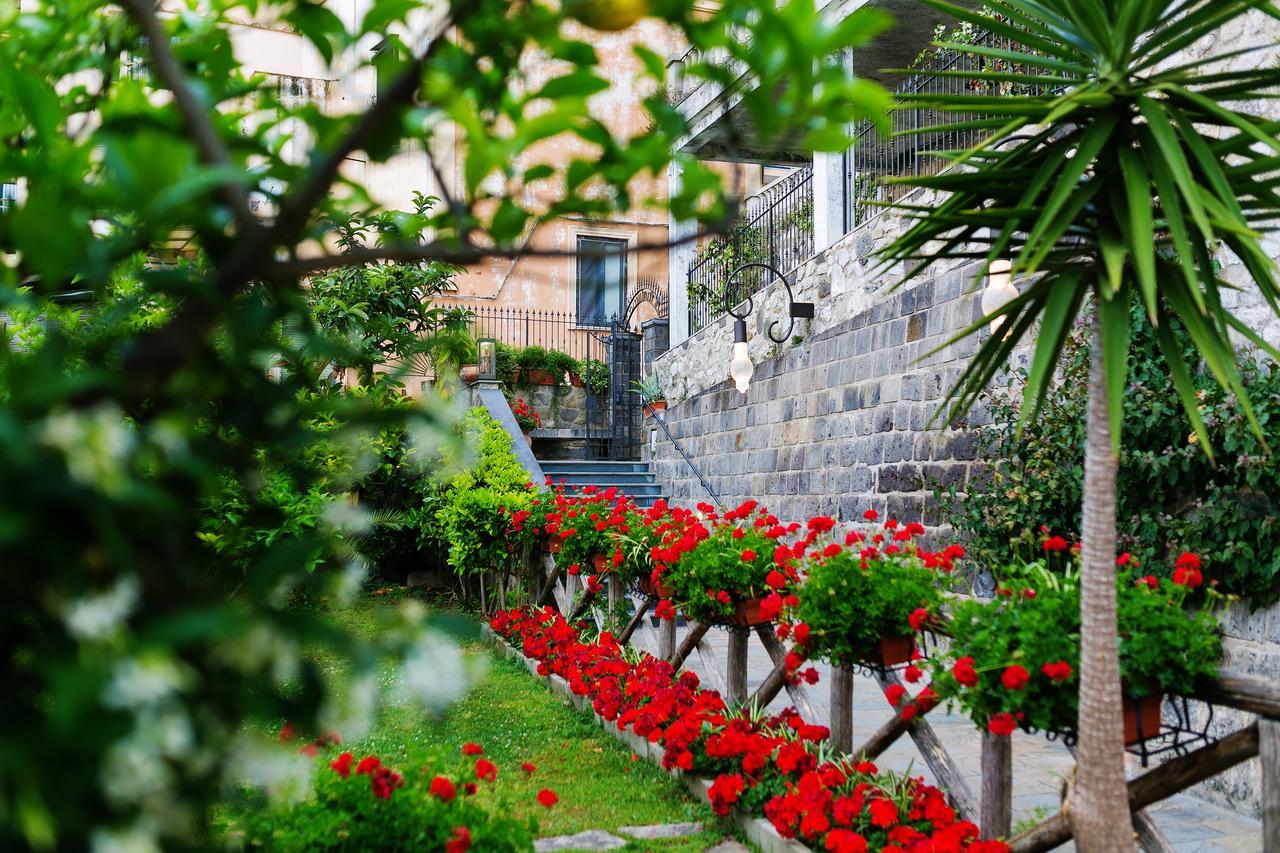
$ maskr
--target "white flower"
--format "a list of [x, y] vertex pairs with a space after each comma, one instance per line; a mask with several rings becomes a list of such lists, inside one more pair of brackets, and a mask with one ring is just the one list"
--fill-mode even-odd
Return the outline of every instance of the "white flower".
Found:
[[313, 776], [314, 762], [291, 747], [284, 747], [261, 738], [243, 735], [230, 749], [226, 772], [226, 782], [232, 786], [245, 785], [264, 792], [273, 800], [291, 803], [304, 799], [309, 792]]
[[363, 535], [368, 533], [372, 525], [372, 514], [362, 505], [346, 498], [339, 498], [328, 502], [322, 512], [322, 518], [325, 523], [339, 533], [349, 535]]
[[185, 688], [191, 679], [174, 659], [158, 655], [150, 655], [143, 658], [129, 658], [118, 663], [104, 692], [103, 702], [107, 707], [126, 709], [154, 705]]
[[340, 732], [345, 741], [356, 741], [366, 736], [370, 731], [378, 699], [379, 687], [376, 674], [372, 672], [363, 672], [348, 678], [345, 683], [346, 689], [338, 694], [331, 693], [319, 711], [320, 730]]
[[139, 596], [139, 585], [135, 576], [129, 575], [119, 579], [111, 589], [99, 594], [74, 600], [64, 608], [64, 618], [71, 634], [79, 640], [95, 640], [113, 633], [121, 627], [125, 620], [133, 611]]
[[136, 826], [127, 828], [96, 828], [91, 835], [91, 853], [159, 853], [161, 848], [153, 834], [142, 828]]
[[439, 710], [457, 699], [465, 692], [469, 679], [465, 660], [461, 647], [440, 633], [427, 633], [407, 654], [398, 679], [397, 690], [400, 699], [416, 701], [428, 710]]
[[110, 492], [123, 485], [127, 458], [135, 443], [135, 436], [124, 420], [123, 411], [111, 404], [103, 404], [84, 412], [60, 411], [46, 418], [42, 432], [42, 443], [63, 452], [71, 477], [81, 482]]

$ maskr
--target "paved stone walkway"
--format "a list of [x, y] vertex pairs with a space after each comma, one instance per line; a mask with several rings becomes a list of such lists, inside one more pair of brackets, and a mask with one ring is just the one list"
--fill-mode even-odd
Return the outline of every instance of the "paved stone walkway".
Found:
[[[1178, 853], [1257, 853], [1261, 848], [1261, 823], [1188, 794], [1181, 794], [1148, 809], [1161, 830]], [[1063, 745], [1017, 731], [1014, 736], [1014, 822], [1027, 821], [1033, 823], [1057, 811], [1061, 781], [1075, 763]], [[976, 799], [981, 789], [980, 734], [970, 720], [939, 708], [929, 714], [928, 720], [963, 773]], [[889, 718], [890, 709], [876, 681], [857, 674], [854, 689], [854, 744], [866, 738]], [[920, 775], [932, 783], [936, 781], [910, 738], [904, 735], [875, 762], [883, 769]], [[749, 650], [748, 690], [753, 693], [773, 667], [758, 638], [752, 635]], [[819, 662], [820, 683], [806, 691], [822, 724], [829, 720], [829, 668]], [[715, 628], [706, 635], [715, 652], [716, 664], [723, 673], [727, 650], [727, 632]], [[776, 712], [792, 703], [784, 691], [768, 708]], [[644, 648], [648, 645], [649, 631], [637, 631], [633, 642]], [[685, 665], [702, 675], [702, 665], [695, 653]], [[677, 637], [682, 638], [686, 630], [680, 627]], [[1069, 843], [1059, 850], [1074, 850]], [[1135, 759], [1133, 771], [1139, 770]]]
[[[626, 839], [602, 830], [589, 830], [571, 835], [555, 836], [537, 839], [534, 844], [536, 853], [552, 853], [552, 851], [588, 851], [609, 850], [624, 847], [630, 842]], [[699, 834], [703, 828], [701, 824], [692, 822], [641, 826], [620, 827], [616, 832], [636, 840], [667, 839]]]

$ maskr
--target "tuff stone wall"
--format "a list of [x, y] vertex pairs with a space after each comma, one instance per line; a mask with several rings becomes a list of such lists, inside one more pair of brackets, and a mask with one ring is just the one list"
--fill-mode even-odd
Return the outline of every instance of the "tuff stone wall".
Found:
[[[883, 294], [874, 305], [757, 364], [750, 389], [744, 397], [725, 381], [671, 405], [665, 416], [674, 436], [700, 467], [712, 487], [727, 504], [754, 496], [783, 518], [797, 519], [820, 513], [846, 520], [859, 519], [867, 508], [934, 527], [940, 523], [931, 495], [935, 486], [967, 488], [970, 476], [981, 476], [975, 435], [961, 429], [925, 428], [977, 345], [972, 340], [919, 360], [980, 315], [970, 267], [957, 269], [894, 294]], [[698, 481], [669, 442], [659, 440], [653, 468], [675, 499], [694, 502], [707, 498]], [[718, 354], [703, 346], [701, 365], [707, 370], [726, 371], [728, 344]], [[818, 257], [813, 280], [831, 276], [831, 259]]]

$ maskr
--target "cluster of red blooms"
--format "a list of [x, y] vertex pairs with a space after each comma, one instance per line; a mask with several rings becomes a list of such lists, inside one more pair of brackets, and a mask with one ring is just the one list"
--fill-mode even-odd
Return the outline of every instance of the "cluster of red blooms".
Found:
[[540, 415], [522, 398], [518, 398], [516, 402], [512, 407], [512, 412], [519, 426], [523, 432], [528, 432], [542, 426]]
[[676, 672], [670, 664], [644, 655], [638, 664], [627, 663], [617, 642], [608, 632], [586, 644], [555, 610], [524, 608], [499, 612], [489, 623], [496, 632], [537, 662], [539, 674], [562, 676], [576, 695], [587, 697], [601, 717], [662, 747], [664, 767], [715, 775], [709, 794], [715, 812], [726, 815], [734, 806], [761, 811], [783, 837], [799, 838], [830, 851], [859, 853], [871, 849], [884, 853], [965, 852], [1003, 853], [1009, 849], [1002, 841], [979, 841], [974, 824], [958, 820], [941, 791], [920, 780], [878, 776], [875, 765], [850, 759], [824, 760], [818, 745], [830, 734], [825, 727], [806, 724], [793, 709], [763, 722], [730, 714], [717, 692], [699, 689], [696, 674]]

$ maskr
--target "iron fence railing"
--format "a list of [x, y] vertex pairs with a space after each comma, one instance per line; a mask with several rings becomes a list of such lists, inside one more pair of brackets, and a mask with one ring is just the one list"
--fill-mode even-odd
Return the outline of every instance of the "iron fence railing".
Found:
[[520, 307], [480, 306], [441, 301], [436, 307], [450, 308], [466, 326], [469, 333], [476, 338], [491, 338], [513, 347], [539, 346], [545, 349], [564, 352], [581, 361], [589, 357], [600, 359], [600, 338], [609, 334], [610, 321], [591, 320], [582, 322], [575, 312], [545, 311]]
[[[847, 189], [844, 227], [847, 232], [873, 219], [888, 205], [914, 190], [911, 186], [885, 183], [883, 178], [926, 176], [939, 173], [951, 165], [940, 152], [962, 150], [981, 142], [990, 132], [971, 129], [957, 130], [948, 129], [898, 136], [902, 132], [962, 122], [975, 117], [968, 113], [918, 108], [903, 103], [889, 113], [889, 134], [882, 136], [872, 121], [862, 122], [855, 129], [853, 143], [845, 155]], [[954, 73], [1010, 70], [1035, 76], [1051, 73], [1037, 66], [1016, 63], [960, 49], [939, 50], [896, 88], [897, 95], [961, 95], [994, 96], [1040, 93], [1053, 87], [1040, 83], [1006, 83]], [[969, 41], [971, 45], [1026, 53], [1028, 49], [1010, 37], [979, 30]]]
[[[703, 245], [692, 260], [688, 272], [689, 321], [690, 334], [696, 332], [723, 314], [722, 296], [729, 273], [744, 263], [763, 263], [785, 272], [797, 267], [812, 255], [814, 243], [813, 212], [814, 206], [812, 169], [806, 166], [777, 181], [746, 202], [743, 214], [724, 236], [712, 240]], [[753, 268], [743, 273], [735, 296], [740, 300], [758, 291], [770, 282], [763, 269]]]

